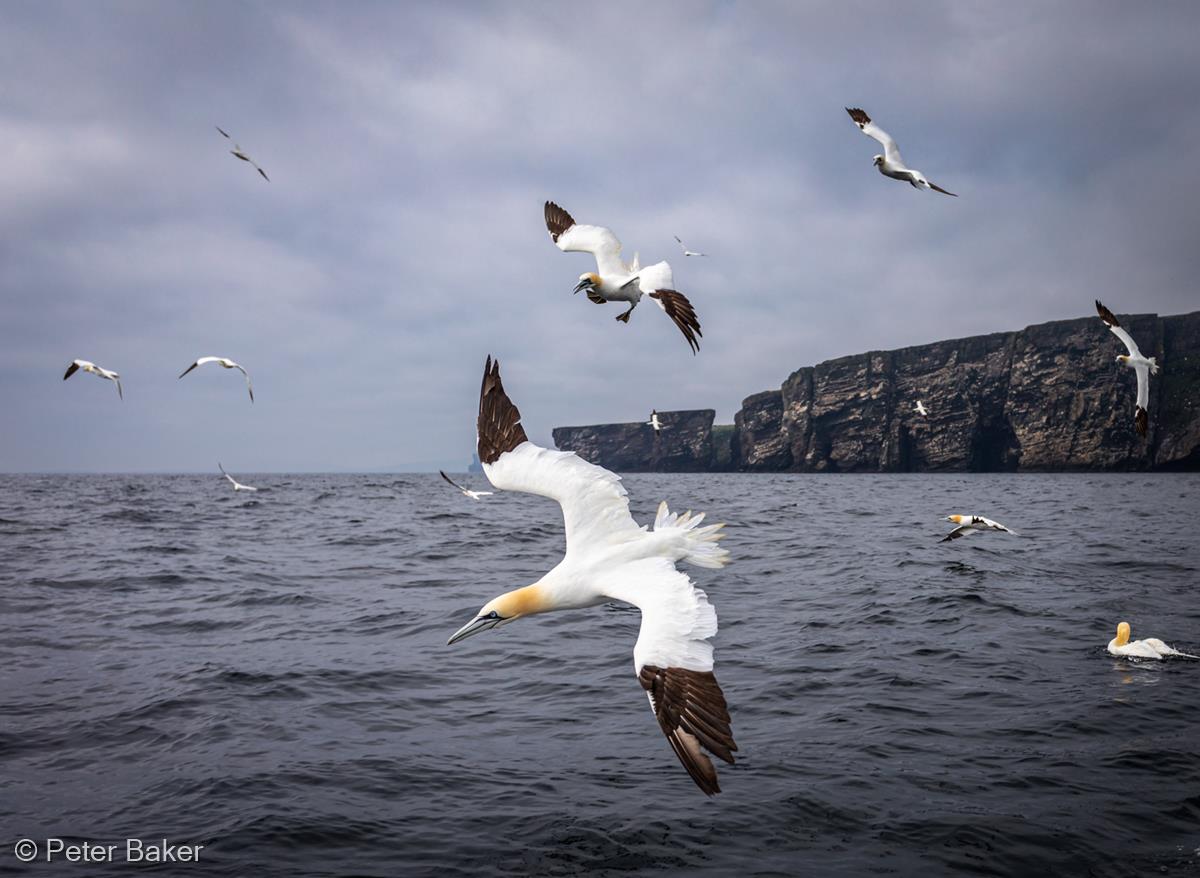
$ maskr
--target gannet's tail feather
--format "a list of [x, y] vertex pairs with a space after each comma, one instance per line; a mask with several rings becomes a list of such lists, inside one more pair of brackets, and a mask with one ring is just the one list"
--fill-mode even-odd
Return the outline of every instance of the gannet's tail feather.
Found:
[[693, 516], [690, 510], [683, 514], [669, 512], [667, 502], [663, 500], [658, 508], [654, 525], [654, 532], [665, 532], [676, 531], [682, 539], [682, 554], [680, 559], [701, 567], [719, 569], [728, 564], [729, 552], [716, 544], [725, 535], [718, 532], [724, 527], [724, 523], [699, 527], [705, 516], [703, 512]]

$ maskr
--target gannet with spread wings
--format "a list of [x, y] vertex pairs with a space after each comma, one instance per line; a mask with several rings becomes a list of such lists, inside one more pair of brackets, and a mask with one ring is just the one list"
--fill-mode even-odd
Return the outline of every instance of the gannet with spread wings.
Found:
[[1097, 299], [1095, 303], [1098, 314], [1107, 327], [1123, 342], [1128, 351], [1128, 355], [1118, 355], [1115, 360], [1135, 370], [1137, 381], [1137, 393], [1135, 411], [1135, 429], [1140, 436], [1146, 436], [1148, 429], [1149, 376], [1158, 373], [1158, 366], [1154, 357], [1147, 358], [1142, 355], [1138, 346], [1131, 336], [1120, 324], [1115, 315]]
[[478, 415], [478, 455], [488, 478], [497, 489], [527, 492], [556, 500], [563, 509], [567, 550], [561, 562], [536, 583], [504, 594], [486, 603], [475, 617], [448, 639], [450, 644], [525, 616], [563, 609], [585, 608], [615, 600], [639, 606], [643, 617], [634, 650], [635, 672], [661, 728], [677, 757], [702, 791], [709, 795], [720, 792], [716, 770], [704, 749], [732, 765], [736, 748], [724, 695], [713, 673], [712, 645], [707, 640], [717, 633], [717, 616], [707, 598], [675, 564], [682, 560], [705, 568], [721, 568], [729, 555], [717, 545], [719, 525], [700, 526], [704, 515], [670, 513], [664, 501], [659, 507], [652, 531], [634, 522], [620, 477], [571, 453], [547, 449], [530, 443], [521, 424], [519, 411], [504, 392], [498, 364], [489, 357], [484, 372]]
[[109, 380], [113, 381], [118, 391], [119, 398], [123, 400], [123, 392], [120, 380], [120, 376], [117, 372], [100, 367], [90, 361], [74, 359], [64, 374], [64, 381], [68, 379], [76, 372], [81, 370]]
[[699, 321], [688, 298], [675, 289], [671, 267], [664, 261], [642, 268], [636, 253], [632, 263], [625, 263], [620, 256], [622, 245], [610, 228], [577, 224], [570, 214], [553, 202], [546, 201], [544, 208], [544, 216], [547, 229], [555, 245], [564, 252], [589, 252], [596, 258], [597, 271], [582, 274], [573, 292], [585, 291], [590, 301], [599, 304], [615, 301], [629, 302], [629, 309], [616, 317], [618, 321], [628, 323], [630, 315], [645, 294], [650, 296], [681, 331], [694, 353], [698, 352], [698, 337], [702, 337]]
[[236, 369], [242, 372], [245, 378], [248, 390], [250, 400], [253, 404], [254, 398], [252, 385], [250, 377], [244, 367], [230, 359], [222, 357], [212, 356], [205, 356], [198, 359], [178, 376], [180, 379], [198, 367], [207, 363], [214, 362], [226, 369]]
[[858, 108], [845, 108], [849, 115], [863, 133], [880, 143], [884, 148], [884, 154], [874, 156], [874, 164], [884, 176], [910, 183], [916, 189], [930, 189], [946, 195], [957, 197], [955, 193], [950, 192], [930, 182], [920, 171], [907, 167], [904, 163], [894, 139], [886, 132], [873, 122], [863, 110]]

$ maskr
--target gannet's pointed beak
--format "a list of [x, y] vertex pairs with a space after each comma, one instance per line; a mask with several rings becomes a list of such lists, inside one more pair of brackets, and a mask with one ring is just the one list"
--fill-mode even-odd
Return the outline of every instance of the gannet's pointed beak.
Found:
[[594, 284], [590, 278], [583, 278], [577, 285], [572, 292], [576, 294], [582, 290], [593, 288]]
[[450, 637], [447, 643], [448, 646], [473, 635], [494, 627], [503, 620], [493, 611], [489, 614], [479, 616], [461, 628]]

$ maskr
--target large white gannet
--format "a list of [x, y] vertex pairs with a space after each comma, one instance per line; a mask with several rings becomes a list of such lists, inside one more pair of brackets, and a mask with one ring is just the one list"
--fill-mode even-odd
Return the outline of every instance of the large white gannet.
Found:
[[232, 485], [235, 492], [241, 491], [256, 492], [258, 488], [241, 484], [238, 482], [224, 470], [222, 465], [219, 461], [218, 465], [220, 471], [224, 476]]
[[488, 478], [497, 489], [521, 491], [554, 499], [562, 506], [567, 547], [562, 561], [536, 583], [498, 596], [484, 605], [474, 618], [449, 638], [449, 644], [525, 616], [557, 610], [591, 607], [615, 600], [639, 606], [643, 616], [634, 650], [635, 672], [661, 728], [678, 758], [701, 790], [709, 795], [719, 792], [717, 773], [704, 749], [732, 765], [736, 748], [724, 695], [713, 674], [712, 646], [707, 640], [717, 633], [717, 616], [706, 595], [674, 566], [680, 560], [711, 569], [725, 566], [729, 553], [718, 546], [720, 524], [699, 527], [704, 515], [670, 513], [664, 501], [659, 507], [652, 531], [634, 522], [620, 477], [571, 453], [543, 448], [528, 441], [518, 410], [503, 390], [499, 367], [489, 356], [483, 377], [478, 418], [478, 455]]
[[66, 371], [63, 380], [67, 380], [77, 371], [83, 371], [114, 382], [118, 391], [119, 397], [123, 401], [123, 392], [118, 372], [105, 369], [85, 360], [74, 359]]
[[656, 437], [660, 436], [662, 427], [657, 411], [653, 409], [650, 418], [651, 419], [646, 423], [652, 427]]
[[250, 377], [247, 372], [242, 366], [230, 359], [221, 357], [211, 356], [206, 356], [198, 359], [186, 369], [178, 377], [180, 379], [199, 366], [212, 362], [217, 363], [225, 369], [236, 369], [242, 372], [245, 378], [250, 399], [253, 404], [254, 398], [252, 385]]
[[917, 189], [930, 189], [946, 195], [957, 197], [955, 193], [950, 192], [930, 182], [920, 171], [906, 167], [894, 139], [871, 120], [863, 110], [858, 108], [844, 108], [863, 133], [880, 143], [884, 148], [884, 155], [874, 155], [874, 164], [882, 174], [891, 178], [907, 182]]
[[1107, 327], [1123, 342], [1128, 351], [1128, 355], [1117, 355], [1116, 360], [1135, 370], [1137, 381], [1137, 393], [1135, 413], [1135, 428], [1140, 436], [1146, 436], [1148, 429], [1149, 376], [1159, 372], [1155, 357], [1146, 358], [1142, 355], [1136, 343], [1131, 336], [1119, 323], [1115, 315], [1097, 299], [1095, 303], [1098, 314]]
[[673, 275], [669, 264], [664, 261], [642, 268], [636, 253], [632, 263], [625, 263], [620, 257], [622, 245], [613, 232], [604, 227], [577, 224], [569, 214], [555, 203], [547, 201], [544, 206], [545, 222], [552, 241], [564, 252], [589, 252], [596, 258], [597, 272], [581, 274], [574, 292], [585, 291], [589, 300], [598, 304], [614, 301], [629, 302], [628, 310], [617, 316], [616, 320], [628, 323], [630, 315], [644, 294], [650, 296], [681, 331], [694, 353], [698, 352], [698, 337], [703, 337], [698, 319], [689, 300], [674, 288]]
[[[241, 149], [240, 145], [234, 142], [234, 148], [231, 150], [231, 154], [253, 166], [264, 179], [269, 182], [269, 178], [263, 169]], [[213, 126], [227, 139], [233, 140], [229, 134], [218, 126]]]
[[960, 515], [956, 514], [947, 516], [944, 520], [954, 522], [957, 526], [943, 538], [942, 542], [949, 541], [980, 532], [991, 530], [1005, 532], [1015, 536], [1019, 534], [1001, 524], [985, 517], [973, 515]]
[[924, 405], [922, 400], [918, 400], [915, 405], [913, 411], [917, 414], [924, 418], [928, 418], [928, 411]]
[[1118, 624], [1116, 637], [1107, 644], [1107, 651], [1114, 656], [1141, 658], [1160, 660], [1166, 656], [1176, 656], [1196, 659], [1200, 657], [1178, 651], [1166, 644], [1158, 638], [1150, 638], [1134, 641], [1129, 641], [1131, 627], [1128, 622], [1123, 621]]
[[699, 252], [690, 250], [678, 236], [673, 236], [680, 246], [682, 252], [685, 257], [707, 257], [708, 253]]
[[460, 485], [449, 477], [445, 472], [439, 470], [440, 475], [445, 481], [458, 490], [464, 495], [473, 500], [478, 500], [485, 496], [491, 496], [494, 492], [486, 491], [478, 491], [470, 490]]

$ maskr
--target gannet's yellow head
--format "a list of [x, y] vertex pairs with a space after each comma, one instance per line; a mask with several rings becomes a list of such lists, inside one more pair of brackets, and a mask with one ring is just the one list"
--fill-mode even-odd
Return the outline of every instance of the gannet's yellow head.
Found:
[[1115, 640], [1116, 646], [1122, 646], [1128, 643], [1130, 637], [1131, 629], [1128, 622], [1122, 621], [1117, 625], [1117, 634]]
[[534, 614], [551, 609], [550, 605], [540, 584], [534, 584], [500, 595], [484, 605], [474, 619], [458, 630], [448, 641], [449, 645], [483, 631], [506, 624], [522, 616]]
[[962, 520], [964, 516], [957, 514], [953, 514], [946, 517], [945, 520], [952, 522], [956, 524], [962, 524]]
[[1124, 364], [1129, 359], [1129, 355], [1116, 355], [1116, 362]]
[[585, 291], [590, 292], [601, 285], [601, 279], [599, 275], [593, 272], [591, 272], [580, 275], [579, 282], [574, 290], [576, 294], [581, 291]]

